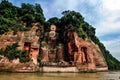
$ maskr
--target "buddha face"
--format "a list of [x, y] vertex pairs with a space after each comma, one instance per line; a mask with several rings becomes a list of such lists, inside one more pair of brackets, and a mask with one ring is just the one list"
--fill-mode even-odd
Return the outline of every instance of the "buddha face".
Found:
[[51, 25], [50, 28], [51, 31], [56, 31], [56, 26], [55, 25]]

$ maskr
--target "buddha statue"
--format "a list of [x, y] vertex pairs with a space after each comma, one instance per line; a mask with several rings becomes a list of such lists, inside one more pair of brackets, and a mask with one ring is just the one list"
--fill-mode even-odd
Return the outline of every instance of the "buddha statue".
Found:
[[[43, 51], [42, 54], [48, 53], [43, 57], [47, 56], [46, 57], [47, 60], [45, 61], [54, 62], [58, 62], [62, 60], [63, 60], [63, 48], [62, 50], [63, 46], [57, 42], [60, 42], [58, 41], [59, 37], [57, 32], [56, 31], [56, 26], [55, 25], [51, 25], [50, 27], [50, 31], [45, 33], [44, 37], [44, 41], [45, 41], [47, 45], [46, 50], [43, 50], [45, 48], [41, 47], [41, 48]], [[47, 59], [47, 57], [48, 57], [48, 58]]]

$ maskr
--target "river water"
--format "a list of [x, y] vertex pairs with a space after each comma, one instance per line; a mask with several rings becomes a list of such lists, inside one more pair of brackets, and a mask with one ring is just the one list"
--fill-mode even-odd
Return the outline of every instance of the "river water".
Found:
[[104, 72], [90, 73], [0, 73], [0, 80], [120, 80], [120, 71], [110, 71], [108, 72]]

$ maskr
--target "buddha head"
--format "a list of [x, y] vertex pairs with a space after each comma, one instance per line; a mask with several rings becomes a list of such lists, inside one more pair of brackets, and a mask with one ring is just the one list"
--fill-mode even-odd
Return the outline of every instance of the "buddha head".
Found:
[[51, 25], [50, 28], [51, 31], [56, 31], [56, 26], [55, 25]]

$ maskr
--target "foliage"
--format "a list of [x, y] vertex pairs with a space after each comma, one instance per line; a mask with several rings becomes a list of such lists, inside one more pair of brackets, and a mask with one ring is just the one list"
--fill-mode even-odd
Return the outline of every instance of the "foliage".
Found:
[[40, 13], [36, 14], [35, 15], [35, 21], [38, 22], [39, 22], [43, 25], [45, 21], [45, 20], [44, 16]]
[[18, 44], [16, 43], [12, 44], [14, 45], [8, 46], [7, 47], [5, 51], [1, 50], [0, 51], [0, 55], [4, 55], [6, 57], [10, 60], [12, 60], [18, 58], [20, 59], [20, 62], [28, 62], [30, 60], [29, 55], [27, 51], [24, 51], [16, 50], [16, 47], [18, 47]]
[[106, 50], [105, 46], [100, 42], [98, 42], [98, 44], [103, 54], [108, 65], [109, 70], [120, 70], [120, 63], [117, 59], [112, 56], [108, 50]]
[[7, 0], [2, 0], [0, 4], [0, 34], [2, 34], [10, 30], [14, 30], [15, 32], [13, 33], [15, 33], [19, 30], [23, 31], [27, 29], [24, 27], [24, 23], [28, 24], [26, 26], [26, 27], [30, 27], [33, 22], [41, 22], [39, 23], [44, 24], [45, 20], [45, 18], [43, 14], [43, 11], [40, 5], [41, 4], [36, 4], [34, 5], [22, 3], [21, 6], [22, 7], [17, 7], [12, 4], [12, 3]]
[[12, 20], [9, 18], [0, 17], [0, 34], [2, 34], [10, 30], [13, 30], [15, 34], [18, 30], [23, 31], [26, 29], [22, 24], [17, 22], [17, 25], [15, 20]]
[[51, 24], [49, 25], [55, 24], [53, 25], [58, 25], [59, 23], [59, 19], [56, 17], [52, 17], [54, 18], [51, 18], [47, 21]]
[[25, 14], [25, 15], [21, 17], [21, 19], [25, 24], [26, 22], [26, 26], [30, 26], [33, 21], [34, 17], [30, 14]]
[[[0, 34], [2, 34], [10, 30], [14, 30], [15, 32], [15, 33], [19, 30], [23, 31], [29, 28], [27, 28], [27, 27], [31, 27], [29, 26], [34, 22], [40, 22], [41, 24], [40, 28], [39, 26], [40, 35], [42, 36], [44, 32], [50, 31], [49, 30], [51, 24], [55, 24], [58, 28], [57, 27], [57, 31], [59, 34], [59, 41], [64, 44], [65, 44], [68, 42], [64, 40], [66, 37], [67, 31], [71, 29], [73, 31], [77, 32], [79, 36], [80, 37], [84, 39], [88, 39], [92, 40], [95, 44], [98, 44], [103, 54], [108, 65], [109, 69], [113, 70], [116, 69], [120, 69], [120, 62], [112, 56], [108, 50], [106, 50], [105, 46], [101, 43], [95, 34], [95, 28], [90, 25], [85, 21], [84, 22], [84, 17], [82, 17], [82, 16], [79, 12], [71, 11], [70, 10], [62, 12], [63, 16], [60, 19], [56, 17], [53, 17], [45, 21], [45, 17], [44, 16], [43, 11], [40, 4], [34, 4], [36, 5], [28, 4], [24, 4], [26, 3], [21, 4], [21, 7], [17, 7], [15, 6], [7, 0], [2, 0], [0, 4]], [[29, 58], [25, 58], [28, 57], [28, 52], [24, 51], [20, 51], [16, 50], [17, 45], [15, 44], [11, 45], [13, 46], [8, 46], [5, 51], [0, 50], [0, 54], [7, 56], [10, 60], [14, 59], [15, 58], [19, 58], [21, 62], [24, 62], [29, 61]], [[26, 29], [23, 24], [26, 23], [26, 25], [27, 23]], [[66, 46], [65, 49], [66, 51]]]
[[18, 57], [20, 60], [20, 62], [29, 62], [30, 61], [29, 54], [27, 51], [22, 51], [22, 53], [18, 55]]
[[9, 31], [8, 27], [5, 23], [4, 25], [0, 25], [0, 34], [4, 34], [2, 33]]
[[17, 11], [16, 7], [13, 6], [12, 3], [8, 2], [8, 0], [2, 0], [2, 2], [0, 4], [0, 15], [1, 15], [6, 18], [15, 18], [16, 17], [16, 13]]
[[27, 22], [27, 27], [28, 26], [30, 26], [28, 24], [31, 24], [33, 22], [41, 22], [39, 23], [43, 24], [45, 20], [44, 14], [43, 16], [43, 11], [40, 5], [41, 4], [36, 4], [34, 5], [22, 3], [21, 8], [18, 10], [21, 11], [19, 15], [20, 15], [21, 18], [22, 16], [21, 20]]
[[70, 24], [75, 27], [79, 27], [80, 23], [82, 23], [84, 19], [80, 13], [79, 12], [71, 11], [67, 10], [69, 11], [65, 11], [61, 13], [64, 15], [60, 20], [62, 25], [70, 25]]
[[30, 14], [34, 14], [35, 10], [34, 12], [34, 6], [30, 4], [28, 4], [22, 3], [21, 7], [22, 13], [22, 15]]

